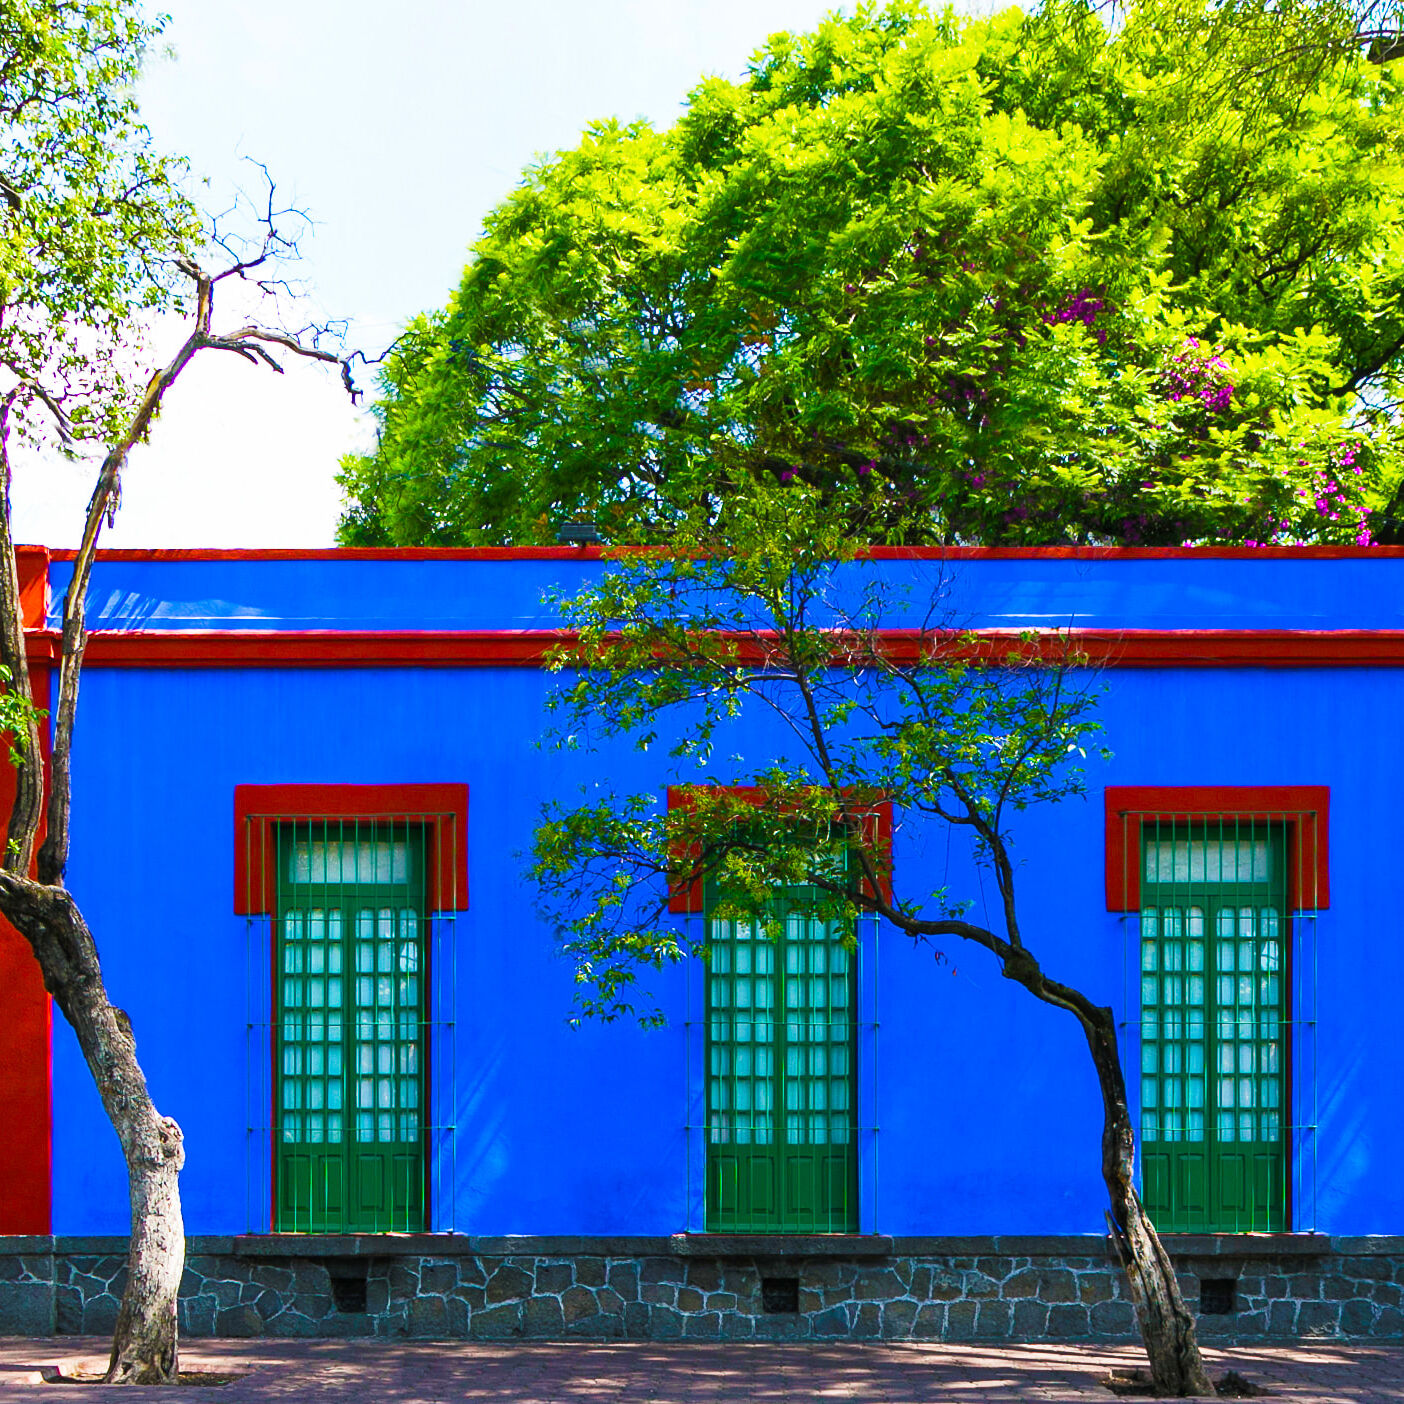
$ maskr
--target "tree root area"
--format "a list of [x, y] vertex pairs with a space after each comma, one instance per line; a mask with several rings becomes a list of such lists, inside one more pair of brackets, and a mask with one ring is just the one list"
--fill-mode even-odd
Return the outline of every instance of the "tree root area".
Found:
[[[40, 1373], [45, 1384], [66, 1385], [89, 1385], [106, 1383], [103, 1372], [81, 1372], [67, 1373], [55, 1367], [43, 1367]], [[170, 1383], [185, 1386], [222, 1386], [245, 1378], [245, 1373], [221, 1373], [209, 1371], [182, 1371], [176, 1380]]]
[[[1157, 1397], [1154, 1387], [1149, 1371], [1142, 1368], [1114, 1369], [1101, 1382], [1106, 1389], [1117, 1396]], [[1229, 1370], [1215, 1382], [1216, 1395], [1220, 1397], [1243, 1398], [1269, 1395], [1273, 1392], [1251, 1381], [1236, 1371]]]

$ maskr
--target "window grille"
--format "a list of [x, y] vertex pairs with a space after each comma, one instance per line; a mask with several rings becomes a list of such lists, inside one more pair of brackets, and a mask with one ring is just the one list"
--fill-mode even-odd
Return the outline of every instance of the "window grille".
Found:
[[1121, 1025], [1128, 1090], [1139, 1124], [1143, 1196], [1153, 1219], [1164, 1232], [1305, 1230], [1315, 1225], [1316, 1063], [1317, 824], [1314, 811], [1238, 814], [1121, 812], [1121, 888], [1137, 904], [1126, 916], [1126, 1018]]
[[244, 813], [247, 954], [248, 1226], [252, 1232], [407, 1232], [453, 1228], [455, 1175], [455, 969], [454, 914], [460, 903], [455, 881], [458, 814], [407, 814], [360, 818]]
[[[687, 1129], [700, 1143], [688, 1171], [702, 1175], [701, 1220], [689, 1226], [715, 1232], [857, 1232], [859, 1224], [858, 1173], [860, 1142], [868, 1141], [865, 1169], [875, 1177], [871, 1127], [861, 1123], [860, 1073], [873, 1077], [872, 1039], [876, 1019], [863, 1016], [865, 940], [856, 943], [840, 924], [806, 912], [805, 890], [777, 895], [774, 931], [751, 919], [693, 918], [692, 935], [706, 931], [708, 954], [695, 985], [689, 968], [688, 1007], [703, 1016], [688, 1022], [688, 1080], [691, 1105], [694, 1069], [701, 1067], [699, 1119]], [[875, 925], [864, 917], [861, 931]]]

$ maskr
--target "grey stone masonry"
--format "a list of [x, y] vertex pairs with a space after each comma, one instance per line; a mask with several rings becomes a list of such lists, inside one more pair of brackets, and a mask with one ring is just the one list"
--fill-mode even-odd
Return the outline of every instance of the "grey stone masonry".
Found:
[[[670, 1238], [496, 1238], [449, 1235], [269, 1236], [190, 1239], [180, 1305], [181, 1329], [191, 1336], [370, 1336], [491, 1339], [919, 1339], [1015, 1341], [1131, 1338], [1136, 1326], [1122, 1279], [1103, 1237], [765, 1237], [679, 1234]], [[1311, 1337], [1382, 1339], [1404, 1337], [1404, 1237], [1329, 1238], [1321, 1235], [1165, 1236], [1204, 1340], [1218, 1342]], [[125, 1278], [125, 1239], [0, 1237], [0, 1334], [101, 1334], [111, 1331]]]

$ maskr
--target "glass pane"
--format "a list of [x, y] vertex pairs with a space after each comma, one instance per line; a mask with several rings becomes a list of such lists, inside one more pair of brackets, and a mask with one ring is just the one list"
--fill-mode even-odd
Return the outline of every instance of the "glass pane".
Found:
[[291, 844], [287, 876], [294, 885], [319, 884], [324, 886], [407, 884], [410, 878], [407, 844], [401, 840], [334, 840], [301, 840]]
[[[410, 881], [418, 866], [413, 839], [366, 837], [364, 827], [350, 824], [345, 838], [301, 838], [288, 845], [278, 900], [282, 906], [281, 997], [285, 1012], [280, 1019], [279, 1105], [301, 1113], [294, 1122], [283, 1114], [280, 1141], [327, 1145], [342, 1144], [348, 1131], [359, 1141], [377, 1140], [396, 1128], [417, 1128], [421, 1088], [419, 973], [423, 966], [423, 926]], [[360, 905], [349, 920], [343, 921], [345, 886], [353, 884], [400, 885], [402, 892], [384, 894], [395, 906]], [[349, 1026], [341, 1010], [346, 994], [353, 998], [359, 1012]], [[343, 970], [354, 970], [351, 990], [344, 991]], [[379, 1111], [411, 1113], [385, 1122]], [[349, 1127], [343, 1112], [348, 1105], [356, 1110]], [[350, 1043], [350, 1057], [341, 1056], [345, 1043]]]
[[1146, 1140], [1203, 1141], [1205, 1131], [1201, 1108], [1205, 1097], [1202, 1078], [1184, 1078], [1185, 1067], [1202, 1070], [1204, 1058], [1204, 1030], [1202, 1013], [1205, 997], [1204, 974], [1180, 972], [1201, 972], [1204, 964], [1203, 909], [1198, 907], [1165, 906], [1157, 909], [1156, 940], [1142, 940], [1141, 970], [1168, 973], [1142, 976], [1142, 1005], [1157, 1012], [1142, 1015], [1141, 1083], [1142, 1135]]
[[1224, 839], [1208, 835], [1201, 837], [1151, 841], [1145, 845], [1145, 880], [1151, 883], [1193, 885], [1237, 883], [1267, 883], [1271, 881], [1271, 848], [1266, 839]]

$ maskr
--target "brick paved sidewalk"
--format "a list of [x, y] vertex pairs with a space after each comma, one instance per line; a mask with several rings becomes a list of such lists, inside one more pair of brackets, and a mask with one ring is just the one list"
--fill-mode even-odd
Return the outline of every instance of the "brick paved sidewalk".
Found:
[[[1019, 1401], [1088, 1400], [1111, 1404], [1114, 1397], [1098, 1385], [1111, 1367], [1139, 1365], [1144, 1358], [1132, 1347], [1074, 1343], [1009, 1345], [806, 1343], [552, 1343], [488, 1344], [459, 1342], [191, 1340], [182, 1347], [186, 1369], [248, 1374], [225, 1387], [168, 1389], [62, 1388], [42, 1383], [41, 1366], [98, 1371], [106, 1362], [106, 1342], [92, 1338], [68, 1338], [0, 1339], [0, 1401], [121, 1399], [129, 1404], [203, 1400], [207, 1404], [261, 1404], [265, 1401], [365, 1401], [369, 1404], [435, 1404], [439, 1401], [512, 1401], [523, 1404], [716, 1404], [726, 1401], [859, 1401], [863, 1404], [978, 1404]], [[1316, 1404], [1320, 1401], [1404, 1404], [1404, 1344], [1369, 1346], [1320, 1342], [1206, 1350], [1214, 1377], [1231, 1367], [1270, 1389], [1282, 1404]]]

